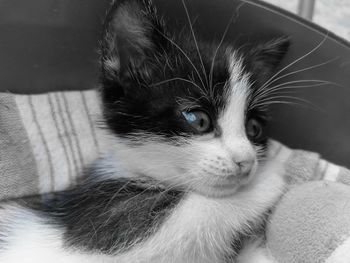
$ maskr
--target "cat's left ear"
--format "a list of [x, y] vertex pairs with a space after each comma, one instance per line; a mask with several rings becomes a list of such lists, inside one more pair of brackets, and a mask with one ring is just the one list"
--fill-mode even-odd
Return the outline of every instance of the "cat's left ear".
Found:
[[250, 72], [254, 75], [258, 82], [263, 82], [270, 78], [288, 51], [290, 44], [290, 39], [287, 37], [279, 37], [281, 38], [276, 38], [264, 43], [261, 43], [252, 48], [248, 52], [248, 56]]
[[157, 53], [165, 49], [166, 41], [162, 20], [157, 17], [156, 11], [150, 0], [119, 0], [114, 3], [107, 16], [104, 30], [104, 34], [101, 46], [101, 62], [103, 79], [117, 79], [122, 82], [128, 80], [132, 74], [144, 75], [151, 74], [152, 70], [152, 66]]

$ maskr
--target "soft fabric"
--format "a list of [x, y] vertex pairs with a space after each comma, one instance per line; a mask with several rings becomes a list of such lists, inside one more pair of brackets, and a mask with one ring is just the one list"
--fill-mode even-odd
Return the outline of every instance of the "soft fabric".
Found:
[[[286, 194], [276, 208], [269, 222], [266, 233], [266, 245], [276, 262], [286, 263], [315, 262], [350, 262], [350, 186], [328, 181], [318, 181], [305, 183], [291, 189]], [[346, 245], [346, 249], [341, 248]], [[339, 252], [343, 249], [343, 253]]]
[[350, 185], [350, 172], [347, 168], [334, 164], [323, 159], [319, 154], [302, 150], [294, 150], [274, 140], [270, 140], [268, 159], [275, 161], [283, 159], [284, 165], [284, 174], [282, 175], [285, 179], [287, 188], [310, 181], [322, 180], [335, 181], [341, 182]]
[[102, 141], [105, 136], [105, 130], [97, 128], [101, 114], [101, 109], [97, 92], [93, 90], [91, 91], [60, 92], [36, 95], [18, 95], [7, 93], [0, 93], [0, 200], [64, 189], [75, 181], [76, 177], [82, 173], [83, 167], [90, 163], [97, 157], [104, 147]]
[[[272, 141], [269, 147], [275, 151], [269, 155], [269, 159], [282, 160], [285, 168], [284, 175], [286, 182], [286, 192], [274, 208], [266, 226], [266, 239], [252, 248], [248, 248], [240, 262], [269, 263], [314, 263], [318, 262], [335, 263], [350, 262], [350, 170], [336, 165], [321, 159], [318, 154], [299, 150], [292, 150], [276, 142]], [[281, 155], [289, 157], [281, 159]]]

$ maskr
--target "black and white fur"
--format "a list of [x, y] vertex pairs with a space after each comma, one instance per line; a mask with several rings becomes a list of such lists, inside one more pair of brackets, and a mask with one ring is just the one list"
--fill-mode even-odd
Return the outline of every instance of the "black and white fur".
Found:
[[[261, 160], [264, 156], [267, 140], [261, 130], [256, 134], [254, 129], [261, 129], [265, 123], [264, 109], [259, 108], [256, 99], [261, 87], [270, 77], [288, 49], [288, 40], [284, 38], [275, 39], [239, 50], [228, 43], [211, 43], [198, 39], [192, 30], [172, 29], [166, 27], [148, 0], [118, 0], [112, 7], [107, 17], [101, 48], [101, 96], [103, 101], [105, 122], [112, 135], [110, 142], [112, 151], [98, 160], [87, 171], [79, 184], [65, 191], [3, 204], [0, 210], [0, 262], [66, 263], [87, 262], [124, 263], [128, 262], [207, 263], [234, 262], [244, 240], [261, 226], [268, 211], [283, 190], [283, 182], [278, 173], [280, 167], [268, 163], [262, 164]], [[210, 117], [210, 127], [203, 133], [190, 126], [181, 113], [200, 110]], [[248, 126], [254, 120], [253, 134]]]

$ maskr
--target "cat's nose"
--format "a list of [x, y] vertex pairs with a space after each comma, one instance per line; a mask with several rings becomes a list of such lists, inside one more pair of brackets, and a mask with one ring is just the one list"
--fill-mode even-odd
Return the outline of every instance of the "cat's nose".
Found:
[[251, 159], [242, 161], [236, 163], [240, 170], [240, 175], [241, 177], [245, 177], [249, 176], [250, 173], [253, 167], [255, 161], [253, 160], [255, 159]]

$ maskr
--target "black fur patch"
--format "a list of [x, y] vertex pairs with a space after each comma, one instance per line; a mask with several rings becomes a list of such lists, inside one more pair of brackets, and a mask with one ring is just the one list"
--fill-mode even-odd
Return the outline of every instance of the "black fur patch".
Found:
[[52, 224], [64, 230], [64, 235], [67, 247], [79, 248], [85, 251], [95, 251], [110, 254], [115, 254], [129, 249], [134, 245], [146, 239], [156, 232], [158, 228], [170, 212], [179, 202], [183, 196], [183, 193], [175, 190], [167, 190], [145, 181], [130, 180], [126, 179], [95, 181], [95, 180], [86, 179], [77, 186], [69, 190], [38, 197], [29, 198], [24, 201], [25, 205], [37, 211], [43, 219], [48, 219], [48, 224]]

